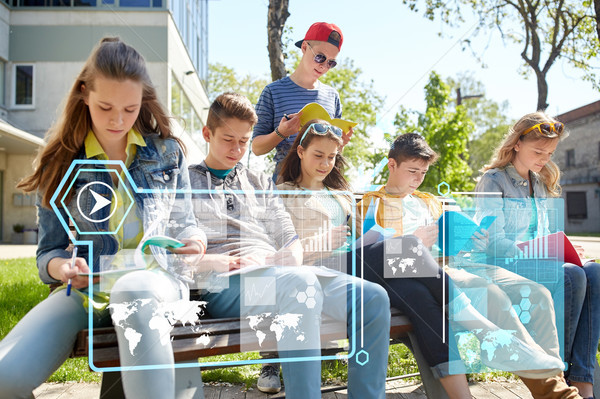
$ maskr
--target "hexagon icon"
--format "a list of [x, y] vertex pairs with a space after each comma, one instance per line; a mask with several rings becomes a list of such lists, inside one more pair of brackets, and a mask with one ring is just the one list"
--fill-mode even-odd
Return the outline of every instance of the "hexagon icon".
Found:
[[[127, 186], [117, 171], [113, 169], [92, 169], [80, 168], [75, 174], [69, 186], [60, 201], [62, 206], [76, 230], [80, 234], [116, 234], [121, 227], [134, 204], [134, 199]], [[111, 218], [119, 206], [124, 206], [124, 211], [113, 231], [100, 231], [96, 229], [89, 231], [82, 230], [66, 203], [66, 199], [72, 190], [75, 183], [79, 176], [86, 172], [97, 174], [102, 173], [114, 174], [120, 185], [125, 188], [121, 192], [125, 193], [121, 199], [123, 203], [119, 205], [117, 192], [108, 184], [102, 181], [90, 181], [78, 190], [77, 195], [72, 195], [72, 200], [76, 200], [76, 207], [77, 211], [81, 217], [92, 223], [102, 223]], [[87, 197], [92, 203], [92, 208], [89, 210], [86, 204], [82, 205], [83, 201], [81, 195], [87, 191]], [[98, 216], [98, 211], [102, 210], [110, 205], [112, 210], [109, 215], [104, 217]], [[107, 192], [107, 188], [110, 195], [110, 201], [103, 192]], [[69, 178], [67, 174], [63, 180]]]
[[309, 298], [314, 297], [316, 293], [316, 289], [315, 287], [311, 285], [312, 286], [308, 286], [305, 292], [306, 292], [306, 294]]
[[529, 299], [527, 298], [523, 298], [520, 303], [520, 308], [524, 311], [529, 311], [529, 310], [531, 307], [531, 303]]
[[531, 319], [531, 315], [530, 312], [526, 311], [524, 311], [519, 317], [519, 318], [523, 324], [527, 324], [529, 323]]
[[531, 292], [531, 287], [527, 285], [524, 286], [520, 288], [520, 293], [522, 297], [529, 297], [529, 296]]
[[[438, 191], [439, 194], [445, 197], [447, 197], [450, 193], [451, 192], [449, 184], [445, 182], [441, 182], [437, 187]], [[446, 191], [445, 194], [443, 191], [445, 187]]]
[[316, 300], [312, 297], [311, 297], [307, 299], [305, 304], [307, 308], [312, 309], [316, 306]]
[[363, 349], [364, 350], [360, 350], [356, 355], [356, 361], [359, 365], [363, 366], [368, 363], [369, 359], [369, 354]]
[[305, 303], [307, 299], [307, 296], [305, 292], [299, 292], [296, 297], [299, 303]]

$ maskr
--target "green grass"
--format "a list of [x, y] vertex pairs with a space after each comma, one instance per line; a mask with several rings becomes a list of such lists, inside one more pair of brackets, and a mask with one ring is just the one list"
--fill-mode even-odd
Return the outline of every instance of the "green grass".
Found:
[[[0, 260], [0, 340], [4, 337], [21, 318], [34, 306], [48, 296], [49, 289], [39, 279], [34, 257], [24, 259]], [[203, 371], [203, 381], [208, 382], [219, 381], [245, 385], [250, 388], [256, 382], [261, 366], [257, 364]], [[89, 371], [87, 358], [67, 359], [67, 361], [47, 380], [53, 382], [79, 381], [90, 382], [99, 382], [102, 374]], [[391, 345], [388, 362], [388, 377], [418, 372], [416, 361], [409, 350], [403, 345]], [[347, 360], [330, 360], [322, 363], [322, 382], [330, 384], [339, 384], [347, 382]], [[219, 356], [203, 359], [203, 361], [236, 361], [260, 358], [257, 352]], [[484, 381], [498, 377], [513, 378], [512, 374], [505, 372], [493, 372], [489, 373], [468, 374], [470, 380]], [[469, 349], [478, 350], [478, 345], [471, 341], [462, 351]], [[473, 369], [477, 369], [476, 363]]]
[[[0, 340], [4, 337], [29, 310], [48, 296], [49, 288], [39, 279], [34, 258], [21, 258], [23, 259], [0, 260]], [[69, 359], [47, 380], [53, 382], [79, 381], [90, 382], [99, 382], [102, 374], [89, 371], [87, 358], [78, 358], [76, 359]]]

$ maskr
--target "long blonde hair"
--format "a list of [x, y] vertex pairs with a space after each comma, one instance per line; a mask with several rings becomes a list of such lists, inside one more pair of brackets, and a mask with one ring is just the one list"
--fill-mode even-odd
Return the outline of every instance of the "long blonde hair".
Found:
[[[560, 140], [567, 136], [566, 131], [559, 137], [549, 138], [543, 135], [536, 129], [524, 135], [521, 134], [532, 126], [541, 123], [556, 123], [558, 121], [539, 110], [538, 112], [527, 114], [517, 121], [510, 129], [500, 145], [496, 148], [490, 164], [483, 167], [481, 172], [496, 168], [503, 168], [514, 161], [516, 155], [515, 146], [519, 140], [526, 142], [542, 140]], [[560, 196], [561, 188], [559, 184], [560, 176], [560, 169], [551, 159], [539, 172], [540, 178], [546, 187], [550, 196], [556, 197]]]
[[[99, 76], [120, 81], [130, 80], [143, 83], [141, 108], [133, 129], [146, 136], [157, 135], [162, 138], [174, 138], [170, 125], [170, 116], [158, 100], [156, 92], [149, 76], [144, 58], [132, 47], [124, 43], [119, 38], [107, 37], [102, 39], [90, 55], [70, 91], [67, 97], [64, 109], [59, 120], [47, 133], [47, 144], [38, 154], [34, 163], [34, 173], [21, 181], [17, 187], [27, 192], [38, 190], [42, 193], [42, 205], [49, 208], [51, 198], [72, 162], [81, 150], [86, 136], [92, 128], [92, 121], [88, 107], [85, 103], [83, 87], [89, 92], [94, 90], [95, 79]], [[181, 141], [175, 138], [183, 149]]]

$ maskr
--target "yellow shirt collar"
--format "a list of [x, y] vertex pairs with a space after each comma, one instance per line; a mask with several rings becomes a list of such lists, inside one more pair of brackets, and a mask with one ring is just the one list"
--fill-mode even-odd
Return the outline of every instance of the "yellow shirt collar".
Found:
[[[90, 129], [84, 141], [86, 156], [89, 159], [96, 158], [104, 160], [108, 160], [108, 157], [94, 134]], [[145, 147], [146, 145], [144, 138], [141, 134], [132, 128], [127, 135], [127, 145], [126, 149], [128, 164], [129, 162], [130, 155], [133, 155], [132, 146], [136, 146]]]

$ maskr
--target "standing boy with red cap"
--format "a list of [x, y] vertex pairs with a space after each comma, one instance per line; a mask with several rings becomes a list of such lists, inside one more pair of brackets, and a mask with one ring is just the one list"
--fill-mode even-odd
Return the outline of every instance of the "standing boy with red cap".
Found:
[[[302, 57], [298, 66], [292, 74], [274, 82], [266, 86], [262, 93], [256, 106], [258, 120], [253, 133], [252, 151], [257, 155], [264, 155], [276, 148], [275, 160], [276, 168], [272, 179], [276, 180], [280, 161], [284, 159], [292, 145], [297, 133], [300, 129], [300, 110], [308, 103], [315, 102], [323, 106], [332, 118], [341, 118], [342, 108], [338, 92], [334, 88], [319, 81], [319, 78], [336, 65], [336, 58], [340, 51], [343, 41], [343, 36], [339, 27], [332, 23], [315, 22], [308, 30], [303, 40], [294, 44], [302, 50]], [[344, 145], [349, 141], [352, 130], [343, 135]]]
[[[256, 155], [264, 155], [276, 148], [274, 159], [276, 166], [272, 181], [276, 182], [280, 163], [288, 153], [301, 126], [299, 111], [307, 104], [315, 102], [323, 106], [332, 118], [341, 118], [342, 108], [338, 92], [334, 88], [319, 81], [319, 78], [336, 65], [336, 58], [340, 51], [343, 41], [343, 36], [340, 28], [333, 23], [317, 22], [310, 26], [303, 39], [294, 44], [301, 49], [302, 57], [295, 71], [290, 75], [271, 83], [265, 87], [256, 105], [258, 121], [253, 130], [252, 152]], [[279, 364], [264, 364], [257, 383], [258, 390], [269, 393], [275, 393], [280, 391]], [[345, 145], [350, 138], [352, 130], [343, 136]]]

